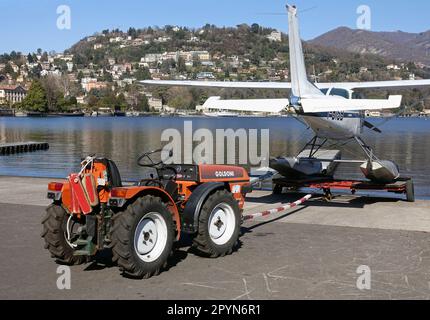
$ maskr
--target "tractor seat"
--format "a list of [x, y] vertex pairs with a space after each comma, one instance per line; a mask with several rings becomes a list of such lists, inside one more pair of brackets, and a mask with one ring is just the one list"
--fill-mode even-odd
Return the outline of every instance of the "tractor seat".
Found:
[[118, 169], [114, 161], [108, 159], [108, 173], [110, 177], [112, 187], [122, 187], [122, 182], [120, 174]]
[[104, 158], [100, 158], [102, 159], [96, 159], [95, 161], [101, 163], [105, 165], [107, 169], [108, 181], [110, 186], [114, 188], [117, 187], [122, 187], [122, 182], [120, 174], [118, 169], [114, 161]]

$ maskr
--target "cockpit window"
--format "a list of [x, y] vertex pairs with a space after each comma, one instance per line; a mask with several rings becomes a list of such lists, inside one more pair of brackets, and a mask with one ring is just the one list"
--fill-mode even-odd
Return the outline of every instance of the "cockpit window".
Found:
[[343, 97], [347, 99], [349, 99], [349, 92], [347, 90], [338, 88], [334, 88], [330, 91], [330, 95], [333, 96], [339, 96]]
[[354, 99], [364, 99], [364, 95], [361, 93], [357, 92], [353, 92], [352, 97]]
[[326, 95], [329, 89], [321, 89], [320, 91], [325, 95]]

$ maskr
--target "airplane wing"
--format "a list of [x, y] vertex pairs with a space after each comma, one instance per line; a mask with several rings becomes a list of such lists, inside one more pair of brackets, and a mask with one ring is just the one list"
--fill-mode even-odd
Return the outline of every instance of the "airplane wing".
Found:
[[285, 82], [246, 82], [224, 81], [199, 81], [187, 80], [183, 81], [179, 80], [146, 80], [139, 82], [144, 85], [161, 86], [179, 86], [186, 87], [209, 88], [222, 88], [255, 89], [291, 89], [291, 83]]
[[317, 83], [316, 85], [320, 88], [340, 88], [353, 90], [356, 89], [400, 89], [417, 88], [426, 86], [430, 86], [430, 79], [425, 79], [423, 80], [406, 80], [384, 81], [358, 82], [352, 82], [330, 83]]
[[214, 109], [219, 110], [249, 112], [278, 113], [286, 109], [289, 105], [289, 99], [249, 99], [227, 100], [221, 100], [221, 97], [211, 97], [204, 103], [203, 108], [206, 110]]
[[[209, 88], [255, 89], [291, 89], [292, 87], [291, 82], [250, 82], [220, 81], [209, 81], [187, 80], [183, 81], [177, 80], [146, 80], [144, 81], [140, 81], [141, 84], [155, 86], [181, 86], [186, 87]], [[350, 89], [348, 90], [359, 89], [401, 89], [416, 88], [430, 86], [430, 79], [426, 79], [422, 80], [406, 80], [384, 81], [358, 82], [344, 82], [322, 83], [314, 83], [320, 89], [335, 88]]]

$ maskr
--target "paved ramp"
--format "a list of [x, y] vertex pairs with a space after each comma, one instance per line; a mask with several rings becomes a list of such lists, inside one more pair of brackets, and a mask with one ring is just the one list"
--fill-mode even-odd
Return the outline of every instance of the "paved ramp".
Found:
[[[184, 237], [169, 263], [170, 269], [149, 280], [132, 280], [121, 277], [117, 267], [106, 264], [109, 260], [103, 259], [81, 266], [72, 266], [71, 290], [58, 290], [56, 286], [57, 276], [57, 266], [43, 247], [40, 221], [44, 213], [46, 184], [50, 179], [12, 178], [0, 177], [0, 299], [202, 299], [215, 300], [294, 299], [430, 299], [430, 232], [429, 224], [430, 202], [419, 202], [412, 204], [395, 200], [368, 199], [357, 197], [341, 197], [328, 204], [316, 199], [272, 219], [263, 219], [244, 225], [240, 248], [230, 256], [219, 259], [205, 259], [197, 257], [189, 250], [190, 240]], [[246, 213], [259, 212], [299, 198], [301, 196], [273, 196], [267, 192], [256, 192], [249, 196]], [[371, 290], [362, 291], [357, 288], [357, 267], [367, 265], [371, 271]]]

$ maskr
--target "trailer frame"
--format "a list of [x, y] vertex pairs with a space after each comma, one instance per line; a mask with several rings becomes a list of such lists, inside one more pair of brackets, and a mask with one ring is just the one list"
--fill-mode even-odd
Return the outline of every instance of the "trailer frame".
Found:
[[335, 179], [332, 177], [325, 177], [318, 176], [301, 179], [277, 178], [273, 178], [273, 190], [276, 195], [282, 193], [283, 188], [287, 188], [290, 191], [305, 188], [322, 190], [324, 193], [324, 200], [330, 202], [333, 198], [332, 190], [344, 191], [346, 190], [351, 192], [351, 194], [355, 195], [357, 191], [384, 191], [389, 193], [402, 194], [406, 195], [406, 201], [411, 202], [415, 202], [414, 186], [412, 178], [406, 177], [401, 177], [392, 182], [387, 184], [374, 182], [367, 180], [341, 179]]

